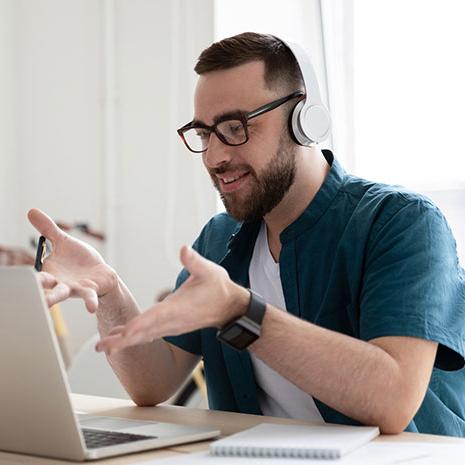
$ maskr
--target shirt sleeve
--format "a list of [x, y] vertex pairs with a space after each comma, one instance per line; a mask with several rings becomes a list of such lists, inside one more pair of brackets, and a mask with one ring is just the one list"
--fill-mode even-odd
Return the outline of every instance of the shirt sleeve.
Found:
[[434, 341], [439, 343], [435, 366], [444, 370], [456, 370], [464, 367], [465, 341], [465, 279], [463, 270], [459, 266], [454, 238], [444, 217], [434, 205], [425, 199], [418, 199], [409, 201], [388, 219], [378, 222], [374, 227], [367, 246], [365, 270], [360, 300], [360, 337], [364, 340], [385, 336], [410, 336]]
[[[166, 341], [186, 351], [196, 355], [202, 355], [201, 342], [201, 330], [195, 330], [195, 331], [174, 336], [169, 336], [162, 338]], [[177, 289], [186, 281], [189, 276], [189, 272], [184, 268], [183, 268], [177, 277], [175, 287], [173, 292]], [[192, 248], [200, 253], [199, 248], [200, 237], [193, 243]]]

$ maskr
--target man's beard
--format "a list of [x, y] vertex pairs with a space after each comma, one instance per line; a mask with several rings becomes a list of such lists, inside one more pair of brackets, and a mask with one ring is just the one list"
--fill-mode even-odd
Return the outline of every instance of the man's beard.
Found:
[[239, 168], [249, 171], [249, 175], [254, 178], [255, 181], [248, 196], [240, 201], [234, 194], [225, 194], [220, 191], [220, 182], [215, 175], [230, 170], [230, 165], [210, 172], [211, 177], [215, 186], [219, 193], [227, 212], [238, 221], [249, 222], [257, 221], [261, 219], [279, 204], [293, 183], [295, 178], [296, 164], [296, 152], [294, 144], [287, 135], [283, 134], [280, 139], [278, 148], [275, 154], [259, 177], [249, 165], [234, 166], [234, 168]]

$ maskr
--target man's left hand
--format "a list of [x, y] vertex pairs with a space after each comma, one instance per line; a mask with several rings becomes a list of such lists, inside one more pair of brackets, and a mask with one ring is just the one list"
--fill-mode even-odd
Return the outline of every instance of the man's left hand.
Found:
[[190, 274], [187, 280], [173, 293], [157, 304], [133, 319], [123, 326], [117, 326], [104, 338], [97, 343], [96, 348], [99, 352], [103, 351], [110, 355], [127, 347], [139, 344], [147, 343], [159, 338], [187, 333], [200, 328], [213, 327], [222, 327], [229, 321], [242, 315], [246, 311], [249, 299], [248, 291], [232, 281], [224, 268], [206, 259], [189, 247], [183, 246], [180, 253], [180, 258], [183, 265]]

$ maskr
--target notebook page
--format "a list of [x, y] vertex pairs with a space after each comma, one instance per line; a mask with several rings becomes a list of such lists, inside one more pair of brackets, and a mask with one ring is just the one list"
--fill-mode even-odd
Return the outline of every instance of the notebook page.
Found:
[[[179, 455], [162, 459], [158, 459], [148, 462], [139, 463], [136, 465], [249, 465], [252, 463], [259, 465], [298, 465], [302, 464], [313, 465], [329, 465], [332, 463], [337, 463], [337, 465], [390, 465], [399, 464], [406, 465], [410, 463], [413, 465], [430, 465], [430, 457], [427, 452], [423, 451], [420, 444], [417, 444], [409, 446], [385, 443], [378, 443], [370, 443], [350, 453], [334, 462], [323, 459], [319, 460], [315, 459], [310, 460], [290, 458], [264, 458], [256, 459], [252, 462], [250, 458], [246, 457], [223, 457], [213, 456], [206, 452]], [[461, 462], [447, 462], [447, 465], [463, 465], [463, 457]], [[435, 465], [442, 462], [435, 461]]]
[[334, 425], [288, 425], [263, 423], [257, 426], [212, 443], [209, 451], [214, 455], [265, 456], [296, 456], [337, 458], [358, 447], [368, 442], [380, 434], [377, 427]]

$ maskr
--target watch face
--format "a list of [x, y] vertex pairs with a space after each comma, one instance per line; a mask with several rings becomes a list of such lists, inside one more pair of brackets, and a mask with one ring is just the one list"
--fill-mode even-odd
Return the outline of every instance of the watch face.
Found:
[[234, 324], [229, 327], [222, 330], [221, 335], [221, 339], [226, 342], [234, 348], [238, 350], [243, 350], [247, 347], [258, 338], [258, 336], [244, 327], [237, 324]]

